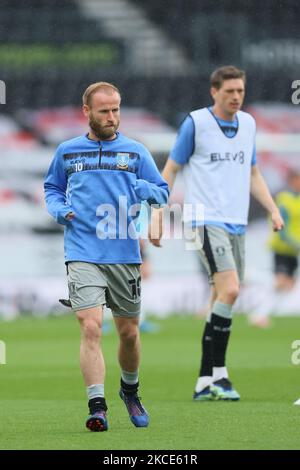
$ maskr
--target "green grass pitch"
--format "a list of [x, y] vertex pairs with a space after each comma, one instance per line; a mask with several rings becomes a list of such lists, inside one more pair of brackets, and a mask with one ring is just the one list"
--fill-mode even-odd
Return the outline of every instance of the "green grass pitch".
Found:
[[0, 365], [0, 396], [1, 402], [0, 449], [96, 449], [100, 450], [131, 449], [199, 450], [204, 449], [299, 449], [300, 435], [300, 407], [292, 404], [300, 395], [300, 366], [291, 364], [292, 342], [300, 337], [300, 318], [274, 319], [273, 326], [270, 330], [259, 330], [248, 327], [245, 316], [235, 318], [228, 358], [228, 363], [234, 385], [241, 394], [242, 400], [238, 402], [219, 402], [199, 403], [191, 401], [199, 364], [200, 346], [203, 321], [190, 316], [175, 316], [160, 321], [161, 331], [157, 334], [142, 334], [143, 349], [141, 371], [141, 397], [150, 415], [150, 427], [143, 429], [134, 428], [129, 419], [124, 405], [118, 396], [119, 384], [119, 371], [116, 357], [118, 340], [114, 332], [103, 337], [103, 344], [107, 367], [106, 388], [106, 397], [108, 405], [109, 431], [105, 433], [90, 433], [84, 425], [87, 414], [87, 401], [78, 363], [79, 355], [79, 328], [73, 316], [42, 319], [26, 318], [7, 323], [0, 322], [0, 339], [6, 343], [7, 365]]

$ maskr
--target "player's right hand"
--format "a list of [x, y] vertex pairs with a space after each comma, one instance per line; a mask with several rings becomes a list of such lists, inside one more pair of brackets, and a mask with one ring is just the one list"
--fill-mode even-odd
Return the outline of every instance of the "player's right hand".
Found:
[[284, 222], [278, 209], [277, 209], [271, 213], [271, 217], [273, 230], [275, 232], [282, 230], [284, 226]]
[[149, 240], [153, 245], [157, 247], [161, 247], [161, 243], [160, 243], [163, 233], [163, 209], [152, 209], [151, 223], [149, 224], [148, 235]]
[[149, 233], [148, 238], [149, 236], [149, 240], [151, 243], [152, 244], [157, 247], [161, 247], [162, 246], [160, 242], [161, 238], [162, 237], [156, 238], [155, 238], [150, 235], [151, 225], [150, 223], [149, 229]]

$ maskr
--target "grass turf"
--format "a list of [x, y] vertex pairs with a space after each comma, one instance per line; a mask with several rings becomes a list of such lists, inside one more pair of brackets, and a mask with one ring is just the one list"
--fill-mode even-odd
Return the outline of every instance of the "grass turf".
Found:
[[300, 337], [300, 320], [296, 318], [275, 319], [272, 328], [268, 330], [259, 330], [248, 327], [245, 317], [239, 316], [235, 320], [228, 356], [231, 378], [242, 397], [241, 402], [215, 402], [201, 403], [191, 401], [198, 369], [203, 321], [190, 316], [176, 316], [160, 321], [161, 329], [159, 333], [142, 335], [143, 350], [141, 370], [141, 391], [142, 399], [151, 417], [150, 427], [138, 430], [130, 422], [124, 405], [118, 396], [119, 382], [119, 371], [116, 358], [118, 341], [115, 332], [104, 336], [104, 352], [107, 366], [106, 395], [109, 411], [109, 431], [105, 433], [90, 433], [84, 426], [87, 410], [86, 395], [79, 369], [79, 330], [75, 319], [71, 316], [41, 319], [25, 318], [9, 323], [0, 322], [0, 339], [6, 343], [7, 365], [0, 365], [1, 388], [0, 449], [101, 449], [106, 450], [123, 449], [164, 449], [168, 450], [211, 449], [298, 449], [300, 440], [300, 406], [294, 406], [293, 402], [300, 397], [300, 366], [291, 365], [292, 342]]

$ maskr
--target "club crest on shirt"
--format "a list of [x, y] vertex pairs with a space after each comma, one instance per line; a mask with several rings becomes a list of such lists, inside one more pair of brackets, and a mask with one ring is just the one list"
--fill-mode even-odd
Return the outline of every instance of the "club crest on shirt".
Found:
[[129, 153], [117, 153], [116, 158], [117, 168], [124, 170], [128, 168], [129, 158]]

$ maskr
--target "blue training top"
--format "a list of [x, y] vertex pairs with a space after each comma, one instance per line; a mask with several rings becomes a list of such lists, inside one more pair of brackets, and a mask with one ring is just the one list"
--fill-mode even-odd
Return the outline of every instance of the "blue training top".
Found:
[[[47, 209], [58, 223], [65, 225], [65, 260], [107, 264], [140, 264], [141, 260], [136, 224], [139, 214], [141, 201], [147, 201], [149, 205], [166, 203], [168, 198], [168, 186], [161, 176], [150, 153], [142, 144], [117, 133], [115, 140], [95, 141], [84, 135], [62, 143], [58, 148], [46, 176], [44, 186]], [[69, 221], [64, 217], [71, 211], [75, 213], [74, 219]]]
[[[170, 159], [181, 165], [183, 165], [187, 163], [194, 152], [195, 130], [194, 122], [191, 116], [188, 115], [183, 122], [179, 130], [176, 142], [170, 154]], [[238, 130], [238, 120], [236, 116], [234, 121], [224, 121], [213, 114], [212, 107], [208, 107], [209, 110], [216, 120], [221, 129], [228, 138], [231, 138], [235, 136]], [[222, 228], [232, 234], [237, 234], [241, 235], [245, 233], [246, 228], [245, 225], [231, 224], [205, 220], [205, 225], [214, 225]], [[256, 148], [254, 148], [251, 162], [252, 166], [255, 165], [257, 160], [256, 155]]]

